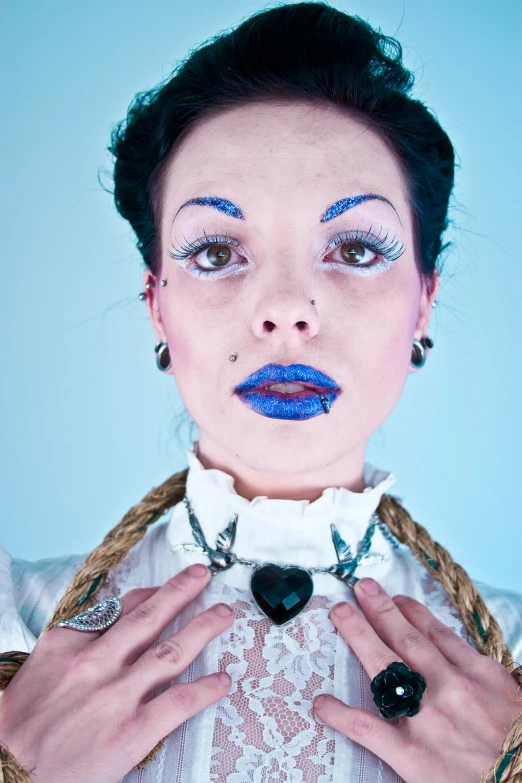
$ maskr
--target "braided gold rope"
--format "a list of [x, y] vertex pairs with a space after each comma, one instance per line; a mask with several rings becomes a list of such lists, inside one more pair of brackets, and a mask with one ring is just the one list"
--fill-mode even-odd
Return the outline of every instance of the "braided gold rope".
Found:
[[[446, 549], [432, 539], [424, 527], [413, 521], [408, 513], [394, 497], [384, 494], [377, 510], [381, 519], [400, 542], [409, 546], [412, 552], [442, 585], [449, 599], [458, 611], [467, 630], [476, 642], [479, 651], [502, 663], [522, 686], [522, 667], [518, 667], [504, 641], [501, 628], [490, 612], [464, 569], [453, 560]], [[184, 496], [188, 469], [184, 469], [147, 494], [143, 500], [129, 510], [120, 523], [107, 534], [101, 544], [87, 557], [58, 604], [48, 624], [42, 633], [56, 626], [61, 620], [68, 619], [96, 603], [96, 591], [104, 585], [111, 571], [144, 536], [149, 525], [156, 521], [170, 508], [180, 502]], [[522, 783], [522, 712], [506, 737], [496, 764], [478, 783]], [[18, 651], [0, 653], [0, 690], [4, 690], [29, 655]], [[5, 748], [0, 755], [5, 783], [31, 783], [31, 779]], [[165, 743], [164, 737], [137, 766], [144, 768], [154, 759]]]
[[[448, 551], [432, 538], [424, 527], [414, 521], [398, 501], [392, 495], [383, 495], [377, 510], [380, 518], [400, 542], [408, 546], [412, 552], [442, 586], [451, 602], [458, 611], [465, 627], [477, 644], [478, 651], [502, 663], [514, 677], [518, 684], [522, 686], [522, 666], [518, 666], [504, 642], [502, 630], [490, 612], [465, 570], [453, 560]], [[521, 713], [514, 723], [505, 739], [498, 759], [494, 766], [478, 783], [522, 783], [522, 703], [521, 699]]]

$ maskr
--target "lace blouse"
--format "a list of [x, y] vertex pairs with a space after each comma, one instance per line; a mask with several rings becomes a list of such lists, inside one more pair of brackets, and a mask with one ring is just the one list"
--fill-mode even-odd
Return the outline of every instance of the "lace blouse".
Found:
[[[370, 689], [370, 680], [357, 657], [337, 632], [327, 613], [338, 600], [356, 601], [351, 588], [330, 574], [313, 574], [314, 594], [304, 611], [286, 625], [276, 626], [256, 606], [248, 586], [252, 568], [239, 564], [214, 576], [203, 592], [165, 628], [156, 644], [185, 626], [193, 616], [217, 602], [229, 603], [235, 612], [235, 622], [201, 652], [177, 680], [186, 682], [223, 669], [232, 677], [232, 688], [222, 700], [184, 722], [168, 736], [164, 748], [145, 770], [132, 769], [119, 783], [282, 783], [400, 783], [401, 778], [375, 754], [314, 718], [312, 699], [321, 692], [332, 693], [347, 704], [379, 714]], [[290, 563], [307, 567], [327, 567], [337, 562], [329, 525], [333, 521], [354, 555], [381, 498], [395, 482], [394, 476], [365, 463], [365, 490], [361, 493], [330, 486], [316, 501], [271, 499], [261, 495], [249, 501], [236, 493], [233, 477], [218, 469], [205, 469], [197, 457], [197, 441], [187, 451], [188, 466], [187, 493], [210, 547], [235, 513], [239, 515], [233, 551], [240, 557], [263, 562]], [[11, 557], [0, 545], [0, 650], [30, 651], [87, 554], [31, 561]], [[99, 600], [137, 588], [164, 584], [171, 576], [193, 562], [208, 562], [206, 555], [181, 549], [181, 544], [195, 544], [184, 502], [179, 503], [168, 512], [170, 519], [154, 524], [111, 574], [108, 583], [97, 593]], [[444, 591], [407, 548], [383, 524], [376, 527], [370, 550], [355, 572], [358, 577], [373, 576], [390, 595], [407, 594], [426, 604], [432, 613], [475, 647]], [[473, 581], [498, 623], [515, 659], [522, 663], [522, 594]], [[172, 685], [174, 680], [157, 689], [156, 696]]]

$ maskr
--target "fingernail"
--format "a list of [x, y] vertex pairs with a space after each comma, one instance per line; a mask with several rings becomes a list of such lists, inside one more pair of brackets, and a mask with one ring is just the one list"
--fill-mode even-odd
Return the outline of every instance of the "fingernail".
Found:
[[348, 602], [342, 602], [334, 606], [333, 611], [337, 616], [342, 617], [346, 617], [350, 616], [353, 612], [353, 606]]
[[323, 706], [326, 701], [326, 696], [324, 695], [318, 695], [313, 702], [314, 709], [319, 709]]
[[227, 605], [223, 603], [220, 603], [215, 606], [214, 610], [219, 616], [224, 617], [228, 617], [233, 614], [233, 612], [231, 608]]
[[217, 673], [217, 677], [222, 685], [227, 686], [231, 684], [231, 679], [230, 675], [224, 672]]
[[361, 586], [360, 587], [366, 594], [374, 596], [380, 592], [380, 588], [377, 582], [372, 579], [368, 578], [363, 579], [358, 581], [357, 585]]
[[204, 564], [198, 563], [192, 565], [187, 569], [187, 573], [191, 576], [198, 577], [202, 577], [208, 572], [208, 568]]

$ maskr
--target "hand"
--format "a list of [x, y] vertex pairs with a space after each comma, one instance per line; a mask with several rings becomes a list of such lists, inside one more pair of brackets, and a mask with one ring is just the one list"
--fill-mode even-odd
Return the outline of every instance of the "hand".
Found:
[[[314, 702], [315, 712], [324, 723], [365, 747], [391, 766], [406, 783], [477, 783], [493, 766], [499, 757], [504, 740], [517, 716], [522, 712], [522, 703], [517, 682], [502, 664], [478, 652], [433, 615], [422, 603], [405, 596], [397, 596], [392, 600], [374, 579], [362, 579], [355, 584], [356, 597], [364, 613], [350, 603], [342, 603], [333, 607], [330, 617], [338, 631], [356, 654], [371, 680], [392, 662], [401, 661], [425, 678], [426, 686], [418, 714], [410, 718], [403, 716], [392, 721], [381, 716], [376, 705], [375, 712], [347, 706], [337, 698], [327, 694], [319, 706], [320, 695]], [[371, 585], [378, 587], [375, 595], [364, 591]]]
[[10, 751], [20, 765], [39, 783], [116, 783], [147, 755], [157, 743], [188, 718], [200, 712], [226, 695], [232, 682], [226, 673], [203, 676], [193, 682], [174, 684], [154, 699], [154, 690], [180, 675], [208, 643], [232, 624], [235, 615], [229, 607], [218, 604], [197, 615], [178, 633], [151, 647], [174, 617], [198, 595], [212, 577], [209, 569], [198, 564], [203, 573], [192, 574], [191, 567], [170, 578], [164, 586], [131, 590], [122, 597], [122, 614], [106, 631], [81, 632], [73, 629], [56, 627], [42, 634], [32, 652], [6, 688], [0, 700], [0, 743]]

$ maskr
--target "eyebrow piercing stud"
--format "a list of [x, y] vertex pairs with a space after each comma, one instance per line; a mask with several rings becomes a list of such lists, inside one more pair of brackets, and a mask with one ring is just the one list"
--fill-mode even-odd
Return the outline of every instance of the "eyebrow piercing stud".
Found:
[[311, 304], [314, 305], [316, 304], [316, 301], [315, 300], [311, 300]]

